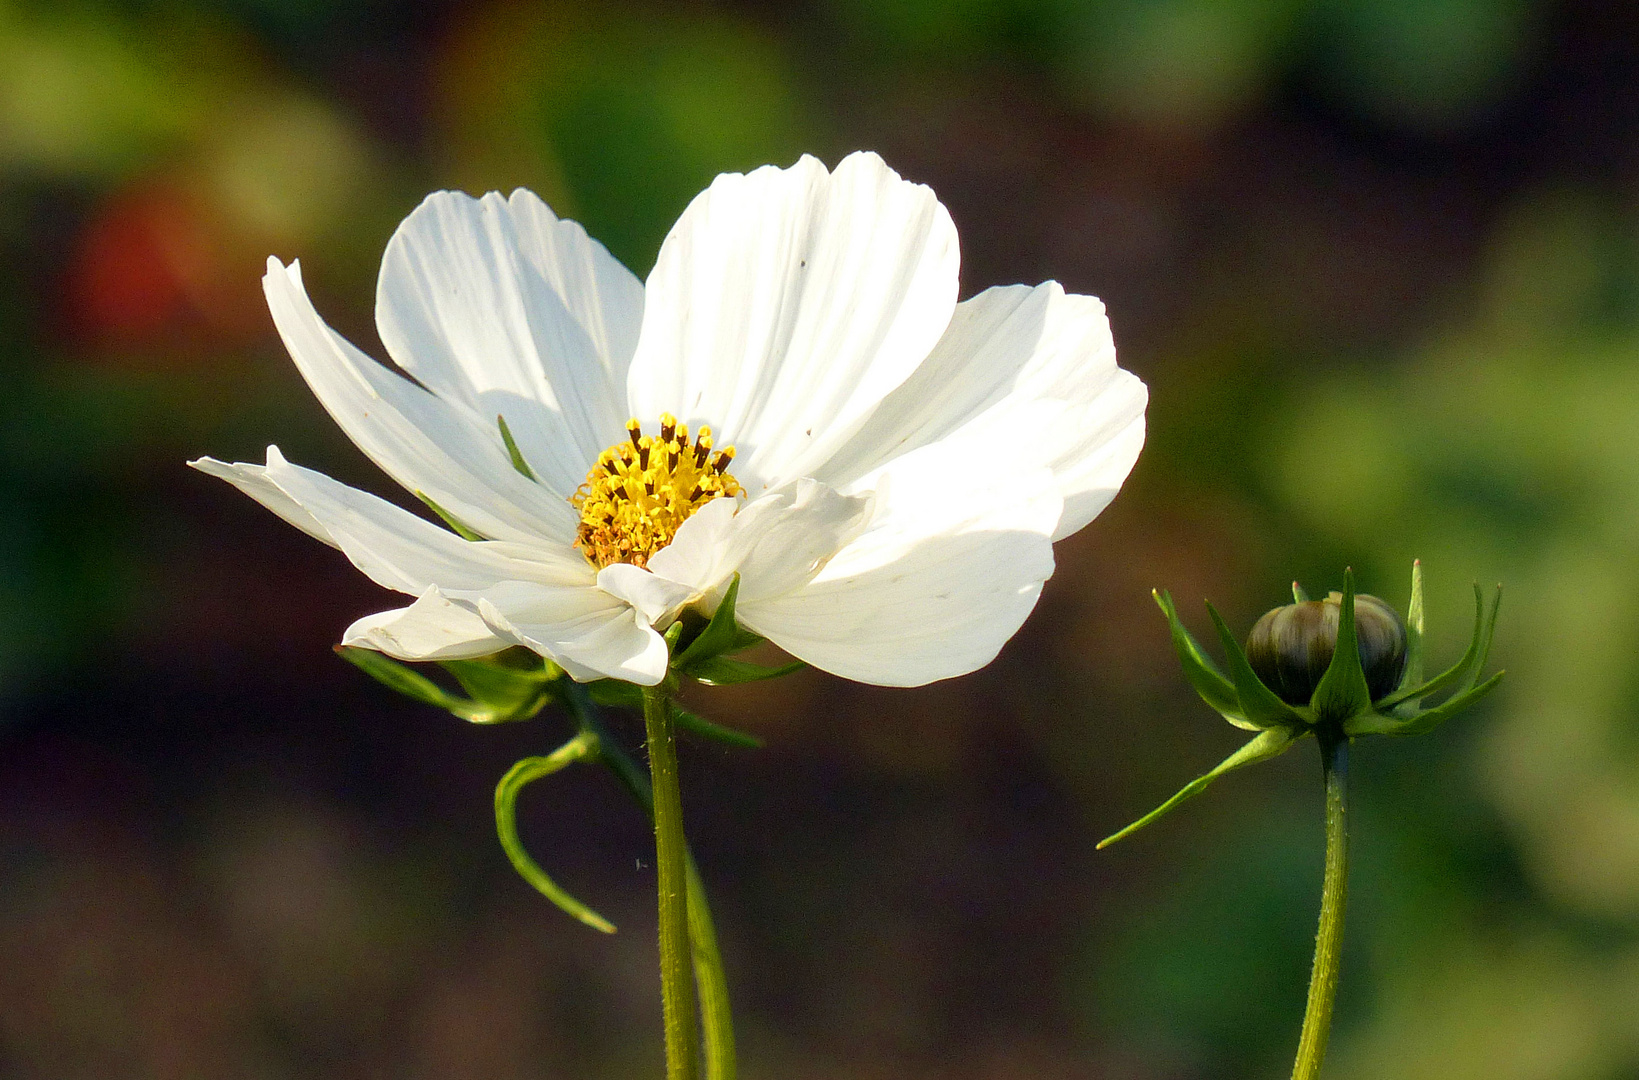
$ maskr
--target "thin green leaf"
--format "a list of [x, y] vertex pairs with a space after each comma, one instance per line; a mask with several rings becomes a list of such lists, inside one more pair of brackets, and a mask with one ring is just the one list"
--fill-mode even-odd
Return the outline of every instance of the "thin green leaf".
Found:
[[763, 739], [711, 721], [691, 712], [674, 708], [674, 719], [678, 728], [695, 735], [740, 748], [759, 749], [764, 745]]
[[516, 871], [529, 883], [567, 914], [592, 928], [605, 933], [614, 933], [615, 926], [561, 888], [541, 869], [524, 848], [517, 832], [516, 803], [522, 788], [534, 780], [553, 774], [568, 765], [592, 757], [595, 752], [595, 737], [583, 732], [547, 756], [526, 758], [516, 763], [498, 783], [495, 793], [495, 809], [497, 832], [502, 846]]
[[1342, 721], [1369, 708], [1371, 704], [1369, 688], [1360, 658], [1355, 619], [1355, 585], [1352, 569], [1346, 569], [1339, 613], [1338, 633], [1333, 658], [1316, 688], [1310, 704], [1317, 718]]
[[468, 527], [424, 493], [418, 490], [414, 494], [454, 531], [464, 539], [475, 542], [482, 541], [486, 538]]
[[1294, 603], [1301, 604], [1310, 602], [1309, 596], [1298, 581], [1294, 580], [1292, 583], [1292, 591]]
[[514, 468], [521, 474], [532, 481], [538, 479], [524, 458], [503, 416], [497, 414], [497, 421], [500, 432]]
[[761, 638], [742, 629], [737, 625], [735, 614], [739, 584], [739, 575], [735, 574], [707, 625], [673, 661], [673, 667], [693, 675], [700, 663], [725, 654], [739, 651], [761, 642]]
[[1307, 726], [1303, 717], [1262, 683], [1251, 667], [1241, 646], [1213, 606], [1208, 602], [1207, 607], [1216, 628], [1227, 657], [1238, 703], [1238, 713], [1258, 730], [1282, 727], [1303, 728]]
[[1153, 811], [1116, 833], [1099, 842], [1097, 848], [1102, 849], [1128, 836], [1158, 819], [1201, 792], [1217, 778], [1229, 772], [1281, 754], [1306, 733], [1283, 728], [1272, 728], [1257, 735], [1213, 769], [1190, 783]]
[[802, 661], [796, 660], [784, 665], [773, 667], [747, 662], [724, 656], [717, 656], [698, 661], [690, 666], [687, 674], [703, 683], [717, 686], [736, 685], [781, 677], [803, 669], [808, 665]]
[[1485, 636], [1486, 615], [1482, 594], [1477, 582], [1474, 587], [1476, 605], [1473, 631], [1470, 644], [1459, 661], [1439, 675], [1421, 684], [1401, 689], [1378, 702], [1376, 706], [1380, 712], [1405, 706], [1415, 709], [1419, 700], [1442, 690], [1460, 679], [1471, 670], [1477, 675], [1479, 667], [1476, 661], [1482, 662], [1481, 651]]
[[1152, 589], [1152, 596], [1168, 621], [1171, 638], [1187, 679], [1207, 704], [1233, 722], [1244, 723], [1234, 685], [1203, 650], [1179, 620], [1170, 593]]

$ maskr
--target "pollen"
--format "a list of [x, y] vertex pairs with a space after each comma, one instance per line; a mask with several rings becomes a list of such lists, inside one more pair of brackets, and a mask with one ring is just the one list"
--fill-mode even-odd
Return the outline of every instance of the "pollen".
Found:
[[627, 423], [628, 439], [604, 450], [570, 501], [581, 516], [575, 546], [599, 568], [620, 562], [645, 567], [650, 557], [670, 543], [682, 523], [713, 498], [743, 494], [740, 484], [727, 470], [735, 452], [732, 446], [714, 452], [711, 430], [703, 425], [691, 443], [688, 427], [663, 412], [658, 435], [642, 435], [640, 422], [634, 418]]

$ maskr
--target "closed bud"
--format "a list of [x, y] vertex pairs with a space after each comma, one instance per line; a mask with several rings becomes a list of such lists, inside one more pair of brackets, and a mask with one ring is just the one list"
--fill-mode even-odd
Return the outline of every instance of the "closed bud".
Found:
[[[1260, 618], [1251, 630], [1246, 647], [1247, 660], [1261, 681], [1289, 705], [1307, 705], [1332, 661], [1337, 642], [1342, 594], [1334, 591], [1325, 600], [1297, 603], [1273, 609]], [[1390, 605], [1372, 595], [1358, 594], [1355, 598], [1355, 624], [1361, 662], [1373, 702], [1396, 690], [1405, 668], [1407, 644], [1406, 628], [1400, 616]]]

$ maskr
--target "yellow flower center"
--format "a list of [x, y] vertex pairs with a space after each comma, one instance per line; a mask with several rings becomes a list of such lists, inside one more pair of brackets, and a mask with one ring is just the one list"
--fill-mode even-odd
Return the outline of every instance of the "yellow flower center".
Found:
[[713, 498], [740, 495], [744, 489], [726, 469], [735, 454], [732, 445], [713, 455], [711, 429], [703, 426], [691, 445], [687, 427], [670, 414], [661, 414], [659, 436], [642, 436], [640, 422], [634, 418], [626, 424], [630, 439], [606, 449], [570, 501], [582, 516], [575, 544], [599, 569], [618, 562], [644, 567], [651, 556], [669, 544], [684, 521]]

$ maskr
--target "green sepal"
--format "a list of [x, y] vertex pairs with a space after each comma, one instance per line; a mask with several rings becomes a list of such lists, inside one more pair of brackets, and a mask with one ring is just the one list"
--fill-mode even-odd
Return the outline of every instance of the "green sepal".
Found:
[[1330, 719], [1341, 722], [1371, 708], [1370, 692], [1360, 657], [1355, 620], [1355, 587], [1352, 569], [1346, 569], [1339, 613], [1338, 633], [1332, 660], [1314, 691], [1310, 704], [1317, 721]]
[[791, 674], [808, 666], [800, 660], [773, 667], [739, 660], [729, 657], [719, 656], [705, 659], [693, 664], [687, 672], [690, 676], [707, 685], [720, 686], [735, 685], [766, 680]]
[[1410, 719], [1400, 729], [1386, 734], [1410, 736], [1429, 732], [1457, 713], [1469, 707], [1485, 696], [1499, 684], [1506, 672], [1498, 671], [1482, 683], [1458, 693], [1439, 705], [1423, 711]]
[[554, 665], [525, 669], [510, 666], [488, 658], [444, 661], [439, 665], [451, 673], [475, 701], [494, 710], [496, 721], [527, 720], [538, 714], [543, 707], [557, 696], [555, 683], [563, 674]]
[[614, 679], [601, 679], [583, 684], [591, 700], [597, 705], [609, 707], [641, 709], [643, 704], [641, 688], [631, 683]]
[[339, 645], [333, 651], [382, 684], [417, 701], [448, 711], [458, 718], [476, 724], [492, 724], [531, 719], [556, 695], [555, 681], [562, 672], [549, 662], [527, 674], [528, 684], [508, 681], [514, 676], [525, 677], [525, 672], [509, 669], [494, 659], [440, 662], [473, 697], [467, 698], [451, 693], [421, 673], [373, 649]]
[[455, 532], [465, 540], [476, 542], [482, 541], [486, 538], [467, 526], [424, 493], [418, 490], [414, 494]]
[[442, 708], [448, 708], [456, 698], [431, 680], [403, 664], [375, 650], [355, 646], [335, 645], [333, 652], [388, 687], [413, 699]]
[[476, 723], [496, 723], [493, 708], [450, 693], [420, 673], [381, 653], [367, 648], [338, 645], [333, 648], [338, 655], [387, 687], [412, 699], [446, 710], [461, 719]]
[[1152, 596], [1168, 621], [1172, 641], [1187, 679], [1206, 703], [1235, 725], [1250, 730], [1258, 730], [1242, 714], [1234, 685], [1203, 650], [1178, 618], [1172, 598], [1168, 592], [1152, 589]]
[[1345, 726], [1345, 733], [1352, 737], [1360, 735], [1410, 736], [1428, 733], [1457, 713], [1475, 703], [1495, 688], [1504, 676], [1505, 671], [1499, 671], [1482, 683], [1459, 692], [1437, 706], [1414, 713], [1407, 717], [1389, 716], [1379, 713], [1371, 713], [1356, 718]]
[[524, 458], [503, 416], [498, 414], [497, 419], [498, 427], [512, 464], [516, 471], [528, 479], [534, 481], [538, 479], [535, 474]]
[[1217, 611], [1209, 602], [1207, 608], [1218, 632], [1227, 657], [1239, 707], [1239, 714], [1256, 730], [1279, 728], [1306, 729], [1307, 721], [1294, 708], [1283, 701], [1260, 680], [1252, 669], [1241, 646]]
[[1472, 686], [1483, 666], [1484, 660], [1483, 652], [1488, 651], [1489, 637], [1488, 624], [1494, 632], [1497, 608], [1500, 604], [1500, 585], [1488, 619], [1481, 589], [1476, 581], [1474, 588], [1476, 606], [1473, 632], [1469, 646], [1463, 655], [1454, 665], [1435, 677], [1419, 684], [1406, 686], [1376, 703], [1379, 711], [1397, 710], [1401, 715], [1409, 715], [1414, 712], [1420, 699], [1440, 691], [1468, 675], [1468, 685]]
[[1292, 583], [1292, 594], [1294, 599], [1294, 603], [1301, 604], [1310, 602], [1310, 597], [1298, 581], [1294, 580]]
[[705, 626], [673, 660], [672, 667], [692, 676], [702, 663], [725, 654], [743, 650], [761, 642], [761, 637], [739, 627], [736, 620], [736, 608], [740, 579], [737, 572], [731, 579], [722, 599]]
[[[1476, 684], [1488, 659], [1494, 636], [1503, 586], [1499, 582], [1495, 590], [1492, 605], [1486, 623], [1476, 661], [1465, 680], [1463, 689], [1465, 691]], [[1476, 598], [1479, 602], [1479, 590], [1476, 582]]]
[[1406, 662], [1401, 681], [1396, 689], [1396, 693], [1423, 682], [1425, 662], [1425, 609], [1421, 565], [1420, 560], [1414, 560], [1412, 569], [1411, 590], [1405, 623], [1407, 639]]
[[1201, 792], [1216, 779], [1226, 773], [1280, 755], [1308, 732], [1282, 727], [1275, 727], [1261, 732], [1210, 771], [1194, 780], [1157, 808], [1128, 826], [1098, 843], [1097, 848], [1102, 849], [1128, 836], [1158, 819]]
[[[1379, 703], [1379, 710], [1359, 717], [1344, 726], [1350, 736], [1369, 734], [1396, 736], [1409, 736], [1427, 733], [1476, 702], [1496, 687], [1505, 673], [1500, 671], [1476, 686], [1487, 660], [1494, 637], [1501, 596], [1501, 584], [1497, 587], [1489, 613], [1485, 609], [1482, 592], [1476, 582], [1476, 627], [1469, 648], [1462, 659], [1450, 669], [1426, 683], [1412, 689], [1411, 694], [1399, 693]], [[1419, 710], [1416, 706], [1418, 700], [1458, 679], [1462, 680], [1461, 686], [1450, 698], [1434, 707]], [[1399, 705], [1391, 715], [1385, 711], [1393, 705]]]
[[764, 744], [763, 739], [711, 721], [694, 713], [673, 706], [674, 720], [678, 728], [691, 734], [739, 748], [760, 749]]
[[526, 758], [519, 761], [503, 776], [496, 787], [494, 800], [497, 832], [501, 844], [514, 868], [527, 882], [564, 912], [587, 926], [605, 933], [614, 933], [614, 925], [560, 887], [541, 869], [524, 848], [517, 832], [516, 801], [523, 787], [535, 780], [550, 775], [575, 762], [589, 759], [595, 755], [595, 737], [583, 732], [547, 756]]

